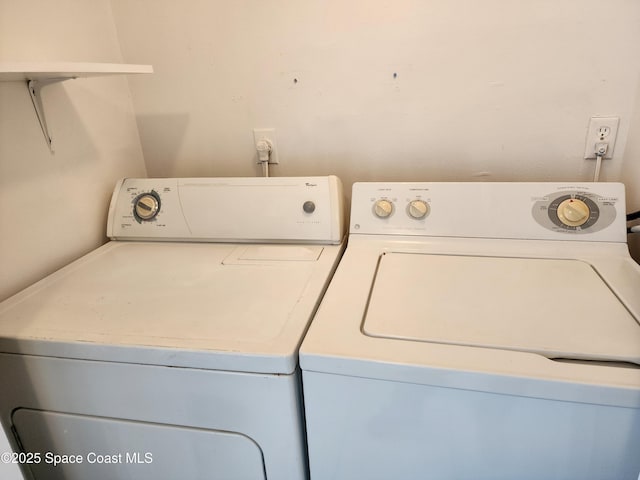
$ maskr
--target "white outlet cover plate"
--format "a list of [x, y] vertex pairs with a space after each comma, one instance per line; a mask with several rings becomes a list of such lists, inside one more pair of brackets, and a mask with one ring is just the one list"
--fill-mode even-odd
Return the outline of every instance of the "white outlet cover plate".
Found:
[[[613, 116], [602, 117], [594, 116], [590, 120], [585, 143], [584, 159], [595, 159], [595, 144], [603, 142], [608, 143], [608, 148], [607, 152], [603, 158], [607, 159], [611, 159], [613, 155], [618, 128], [619, 122], [619, 117]], [[599, 133], [601, 128], [605, 128], [608, 127], [609, 131], [605, 138], [601, 138]]]

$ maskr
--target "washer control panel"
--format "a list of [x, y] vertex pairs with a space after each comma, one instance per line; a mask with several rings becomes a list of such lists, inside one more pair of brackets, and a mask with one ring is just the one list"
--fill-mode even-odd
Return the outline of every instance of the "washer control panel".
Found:
[[502, 238], [619, 241], [626, 241], [624, 186], [619, 183], [564, 184], [547, 182], [466, 182], [369, 182], [353, 184], [350, 233]]

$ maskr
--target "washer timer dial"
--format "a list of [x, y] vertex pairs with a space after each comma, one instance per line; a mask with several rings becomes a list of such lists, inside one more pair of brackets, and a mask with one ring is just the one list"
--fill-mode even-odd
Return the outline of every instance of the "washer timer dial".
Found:
[[557, 214], [560, 221], [565, 225], [575, 227], [585, 224], [589, 218], [590, 214], [590, 209], [584, 201], [577, 199], [571, 198], [563, 201], [558, 205]]
[[150, 192], [141, 194], [136, 197], [133, 203], [134, 216], [140, 221], [149, 221], [154, 219], [160, 211], [160, 199], [158, 195], [154, 190]]
[[591, 227], [598, 221], [600, 214], [600, 210], [597, 204], [592, 199], [585, 195], [577, 194], [571, 194], [558, 197], [550, 203], [548, 211], [549, 219], [557, 226], [565, 230], [583, 230]]

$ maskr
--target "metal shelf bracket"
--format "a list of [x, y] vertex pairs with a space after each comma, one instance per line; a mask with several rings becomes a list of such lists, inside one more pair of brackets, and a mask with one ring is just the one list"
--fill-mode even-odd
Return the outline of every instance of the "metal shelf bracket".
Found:
[[55, 153], [53, 142], [48, 130], [45, 112], [42, 100], [41, 90], [44, 87], [51, 84], [60, 82], [76, 77], [61, 77], [59, 78], [52, 78], [27, 80], [26, 83], [35, 111], [47, 144], [52, 154]]

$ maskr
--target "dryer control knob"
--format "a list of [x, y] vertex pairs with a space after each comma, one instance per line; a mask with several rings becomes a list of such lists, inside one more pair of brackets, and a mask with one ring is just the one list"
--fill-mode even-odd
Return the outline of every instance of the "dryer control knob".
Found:
[[138, 196], [134, 201], [134, 214], [137, 219], [144, 221], [152, 220], [158, 214], [160, 207], [160, 200], [158, 195], [154, 192], [144, 193]]
[[312, 201], [306, 201], [303, 203], [303, 207], [302, 207], [304, 212], [310, 214], [314, 212], [316, 208], [316, 206], [314, 202]]
[[407, 211], [410, 217], [417, 219], [422, 219], [428, 214], [429, 210], [429, 206], [425, 201], [421, 200], [412, 200], [408, 205]]
[[590, 210], [586, 203], [578, 199], [571, 198], [565, 200], [558, 205], [557, 214], [560, 221], [564, 224], [570, 226], [580, 226], [588, 221], [590, 214]]
[[393, 212], [393, 203], [388, 200], [382, 199], [375, 202], [374, 206], [373, 211], [376, 216], [380, 218], [386, 218], [390, 216]]

